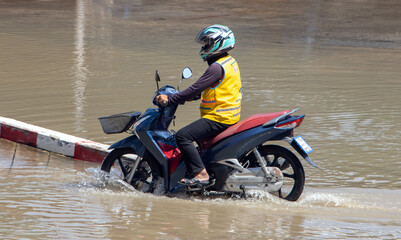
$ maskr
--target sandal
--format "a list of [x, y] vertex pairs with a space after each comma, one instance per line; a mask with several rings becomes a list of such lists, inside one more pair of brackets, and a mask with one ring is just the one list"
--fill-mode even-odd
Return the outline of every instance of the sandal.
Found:
[[195, 178], [190, 179], [186, 178], [184, 178], [183, 181], [179, 181], [178, 183], [185, 186], [190, 187], [197, 186], [199, 184], [203, 186], [205, 186], [209, 184], [210, 184], [210, 180], [206, 180], [200, 181], [199, 179]]

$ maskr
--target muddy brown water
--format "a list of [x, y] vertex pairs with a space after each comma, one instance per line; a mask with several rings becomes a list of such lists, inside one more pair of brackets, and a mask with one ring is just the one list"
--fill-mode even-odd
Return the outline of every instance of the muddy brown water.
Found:
[[[245, 1], [92, 1], [88, 0], [66, 1], [0, 1], [0, 115], [54, 130], [108, 144], [129, 135], [105, 135], [96, 118], [103, 116], [135, 110], [142, 111], [151, 106], [151, 98], [156, 88], [154, 81], [155, 69], [159, 71], [163, 84], [177, 85], [182, 69], [187, 66], [192, 68], [195, 77], [184, 82], [181, 88], [188, 86], [207, 68], [198, 55], [200, 46], [193, 41], [201, 27], [216, 23], [227, 25], [234, 31], [237, 43], [232, 53], [239, 63], [244, 87], [243, 119], [257, 113], [272, 112], [301, 107], [300, 113], [307, 115], [303, 123], [296, 131], [316, 150], [310, 156], [321, 167], [315, 170], [304, 161], [307, 178], [305, 191], [299, 201], [291, 204], [269, 196], [249, 200], [227, 199], [170, 198], [136, 193], [118, 181], [108, 184], [102, 182], [97, 166], [74, 161], [25, 147], [18, 147], [14, 157], [15, 144], [7, 141], [0, 141], [0, 216], [0, 237], [8, 239], [275, 239], [401, 239], [401, 141], [400, 105], [401, 99], [401, 3], [397, 1], [354, 0], [350, 1], [252, 1], [252, 5]], [[199, 117], [198, 102], [190, 102], [178, 108], [175, 131]]]

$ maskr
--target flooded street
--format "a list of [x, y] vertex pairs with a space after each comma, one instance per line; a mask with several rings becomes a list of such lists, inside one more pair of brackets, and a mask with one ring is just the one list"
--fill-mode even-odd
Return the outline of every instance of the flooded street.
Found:
[[0, 205], [2, 220], [0, 227], [0, 237], [6, 239], [317, 239], [397, 239], [401, 237], [400, 227], [401, 201], [401, 190], [383, 190], [373, 189], [365, 190], [353, 188], [339, 190], [328, 188], [309, 188], [298, 202], [288, 202], [269, 195], [246, 199], [233, 199], [219, 198], [211, 199], [179, 195], [172, 198], [139, 193], [120, 181], [112, 180], [106, 181], [95, 164], [66, 158], [22, 145], [15, 146], [15, 143], [5, 140], [0, 140], [1, 147], [0, 154], [1, 167], [0, 172]]
[[[151, 106], [151, 99], [156, 88], [154, 80], [155, 70], [159, 71], [162, 83], [177, 86], [183, 67], [190, 66], [195, 76], [184, 82], [181, 89], [193, 83], [207, 69], [198, 54], [200, 46], [193, 41], [200, 28], [216, 23], [228, 25], [235, 34], [237, 44], [232, 54], [239, 63], [244, 89], [242, 119], [258, 113], [273, 112], [301, 107], [300, 114], [307, 115], [303, 123], [296, 131], [316, 150], [310, 155], [320, 168], [313, 168], [303, 161], [307, 179], [304, 193], [297, 202], [286, 202], [271, 196], [249, 199], [205, 199], [180, 196], [173, 198], [138, 193], [120, 182], [104, 182], [97, 165], [61, 157], [0, 139], [0, 238], [11, 239], [347, 239], [401, 239], [401, 227], [401, 110], [401, 3], [397, 1], [354, 0], [348, 1], [254, 1], [251, 5], [244, 1], [202, 1], [144, 1], [140, 0], [102, 1], [85, 0], [67, 1], [0, 1], [0, 116], [10, 118], [110, 145], [128, 134], [105, 135], [96, 118], [121, 112], [142, 111]], [[198, 102], [191, 102], [179, 107], [173, 129], [177, 130], [199, 117]]]

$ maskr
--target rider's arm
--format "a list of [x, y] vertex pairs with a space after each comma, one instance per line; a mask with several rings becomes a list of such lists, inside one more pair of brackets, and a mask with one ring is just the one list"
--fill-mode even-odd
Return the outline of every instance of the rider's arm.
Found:
[[169, 104], [183, 104], [185, 101], [199, 99], [200, 94], [207, 88], [211, 86], [222, 78], [224, 73], [221, 65], [217, 63], [212, 63], [205, 72], [196, 82], [186, 89], [178, 93], [168, 96], [168, 100]]

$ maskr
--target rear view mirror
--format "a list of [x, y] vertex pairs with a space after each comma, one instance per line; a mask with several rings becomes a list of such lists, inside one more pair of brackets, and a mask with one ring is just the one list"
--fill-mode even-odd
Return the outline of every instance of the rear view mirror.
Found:
[[192, 77], [192, 70], [188, 67], [187, 67], [183, 69], [182, 78], [183, 79], [187, 79], [191, 77]]
[[191, 77], [192, 77], [192, 71], [189, 67], [185, 67], [187, 68], [184, 68], [182, 73], [182, 77], [178, 85], [177, 90], [179, 90], [181, 84], [183, 79], [187, 79]]

